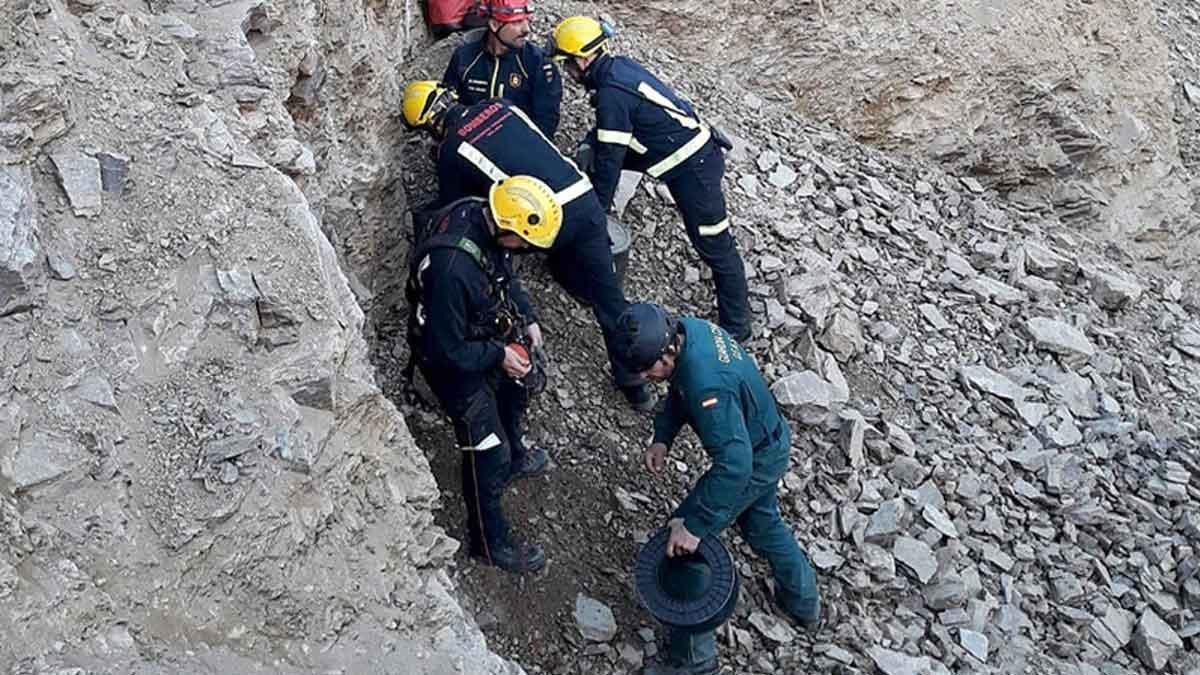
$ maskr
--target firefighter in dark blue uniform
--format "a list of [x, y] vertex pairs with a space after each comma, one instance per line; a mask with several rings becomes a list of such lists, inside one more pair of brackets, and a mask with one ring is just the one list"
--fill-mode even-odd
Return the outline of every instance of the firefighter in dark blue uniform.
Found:
[[485, 0], [479, 8], [488, 21], [487, 34], [460, 47], [453, 54], [443, 77], [443, 83], [457, 94], [465, 104], [474, 104], [490, 98], [502, 98], [522, 109], [537, 125], [548, 138], [553, 139], [559, 123], [562, 92], [561, 76], [553, 63], [529, 38], [532, 13], [526, 0]]
[[[779, 513], [777, 486], [790, 464], [790, 429], [752, 358], [725, 330], [703, 319], [670, 316], [656, 304], [633, 304], [619, 319], [619, 344], [631, 367], [653, 382], [669, 381], [669, 392], [664, 406], [655, 419], [652, 443], [644, 455], [647, 468], [656, 473], [662, 471], [669, 448], [685, 423], [693, 428], [711, 459], [711, 466], [671, 516], [667, 556], [686, 555], [695, 551], [702, 537], [718, 534], [735, 521], [749, 546], [770, 563], [776, 583], [776, 600], [783, 610], [805, 629], [816, 630], [822, 610], [811, 563]], [[711, 631], [697, 634], [677, 629], [671, 632], [669, 652], [664, 662], [646, 668], [646, 675], [705, 675], [718, 672], [715, 638]]]
[[516, 174], [533, 175], [549, 185], [563, 209], [563, 228], [548, 251], [551, 274], [566, 290], [592, 307], [605, 339], [615, 384], [635, 408], [649, 411], [654, 402], [642, 378], [629, 370], [612, 349], [616, 320], [627, 304], [614, 268], [605, 214], [588, 179], [571, 160], [564, 157], [523, 111], [509, 103], [494, 98], [468, 107], [453, 102], [453, 93], [428, 80], [411, 83], [405, 92], [405, 117], [409, 125], [425, 128], [441, 141], [438, 151], [439, 205], [448, 204], [462, 197], [485, 194], [492, 182]]
[[588, 140], [595, 144], [591, 177], [601, 204], [606, 210], [611, 208], [622, 169], [644, 173], [665, 182], [681, 214], [690, 242], [714, 275], [720, 325], [742, 342], [751, 337], [751, 318], [744, 265], [732, 234], [721, 183], [724, 172], [724, 156], [719, 135], [699, 118], [690, 104], [676, 95], [656, 77], [628, 58], [608, 54], [608, 31], [592, 18], [577, 16], [563, 20], [554, 31], [555, 51], [553, 58], [562, 60], [568, 73], [593, 92], [592, 103], [596, 110], [596, 126]]
[[459, 202], [435, 224], [435, 234], [417, 247], [412, 262], [420, 301], [416, 308], [418, 365], [447, 415], [452, 419], [457, 443], [463, 452], [462, 489], [466, 510], [469, 555], [513, 572], [537, 571], [546, 563], [542, 548], [513, 538], [501, 507], [502, 491], [511, 480], [543, 472], [549, 461], [544, 449], [524, 447], [521, 428], [528, 397], [522, 381], [533, 366], [521, 339], [541, 338], [529, 299], [512, 272], [510, 251], [532, 246], [546, 249], [553, 241], [561, 226], [561, 211], [546, 184], [527, 176], [514, 176], [494, 185], [486, 199]]

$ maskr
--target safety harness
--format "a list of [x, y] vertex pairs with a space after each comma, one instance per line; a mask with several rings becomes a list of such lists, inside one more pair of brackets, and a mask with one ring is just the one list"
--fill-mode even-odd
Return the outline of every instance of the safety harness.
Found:
[[[452, 249], [461, 251], [478, 266], [488, 279], [488, 290], [492, 303], [485, 315], [493, 319], [488, 327], [471, 326], [468, 339], [496, 339], [519, 342], [529, 350], [531, 346], [523, 330], [527, 322], [508, 292], [509, 279], [480, 248], [476, 243], [464, 235], [445, 232], [451, 214], [455, 209], [473, 202], [484, 203], [483, 198], [467, 197], [455, 201], [429, 215], [414, 219], [414, 242], [408, 260], [408, 275], [405, 286], [405, 298], [409, 309], [406, 334], [410, 354], [403, 373], [407, 389], [412, 392], [416, 367], [421, 357], [421, 339], [427, 318], [423, 298], [422, 273], [429, 267], [432, 253], [439, 249]], [[522, 382], [530, 393], [540, 393], [545, 384], [544, 371], [539, 361], [535, 359], [534, 367]]]

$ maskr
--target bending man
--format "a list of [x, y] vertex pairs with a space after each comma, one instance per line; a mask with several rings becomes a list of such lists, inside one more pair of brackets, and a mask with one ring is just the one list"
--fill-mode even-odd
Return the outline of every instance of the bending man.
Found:
[[[654, 382], [670, 382], [665, 406], [655, 419], [653, 441], [643, 457], [649, 471], [661, 473], [670, 447], [684, 423], [692, 426], [711, 459], [711, 466], [672, 515], [667, 553], [671, 556], [694, 553], [702, 537], [718, 534], [735, 521], [751, 548], [770, 563], [776, 582], [775, 600], [786, 614], [807, 630], [816, 630], [821, 612], [813, 567], [779, 512], [777, 488], [790, 460], [790, 430], [754, 361], [722, 328], [699, 318], [670, 316], [656, 304], [632, 305], [619, 319], [619, 342], [630, 367]], [[714, 634], [672, 630], [667, 659], [644, 670], [646, 675], [707, 675], [718, 672]]]

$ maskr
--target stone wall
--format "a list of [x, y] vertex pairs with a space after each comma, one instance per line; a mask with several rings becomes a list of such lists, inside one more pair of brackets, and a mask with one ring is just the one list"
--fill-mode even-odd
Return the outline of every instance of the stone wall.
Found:
[[[431, 522], [439, 492], [401, 417], [375, 384], [362, 333], [364, 316], [338, 258], [373, 261], [390, 213], [404, 204], [389, 197], [395, 154], [396, 69], [404, 60], [416, 3], [43, 0], [5, 0], [0, 10], [0, 396], [0, 613], [0, 663], [10, 672], [292, 672], [519, 673], [521, 669], [490, 654], [474, 623], [463, 615], [444, 567], [458, 545]], [[350, 233], [331, 243], [329, 232]]]

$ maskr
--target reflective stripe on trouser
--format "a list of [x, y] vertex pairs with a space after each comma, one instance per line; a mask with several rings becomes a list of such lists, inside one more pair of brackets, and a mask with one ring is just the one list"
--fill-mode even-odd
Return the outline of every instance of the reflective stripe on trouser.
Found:
[[578, 230], [568, 247], [552, 249], [548, 260], [553, 277], [575, 298], [591, 307], [603, 334], [615, 385], [619, 387], [633, 386], [642, 382], [639, 375], [630, 371], [618, 355], [616, 339], [617, 319], [628, 305], [615, 272], [607, 230], [607, 222], [598, 205], [589, 212], [570, 217], [571, 227]]
[[677, 169], [666, 184], [681, 214], [689, 240], [703, 261], [712, 269], [718, 304], [718, 324], [740, 341], [749, 336], [751, 329], [751, 315], [748, 300], [748, 292], [744, 265], [729, 227], [729, 219], [721, 183], [724, 171], [724, 156], [711, 142], [693, 158]]
[[527, 402], [527, 393], [523, 387], [506, 377], [499, 377], [494, 385], [483, 379], [446, 371], [433, 371], [422, 366], [423, 373], [442, 406], [452, 417], [457, 446], [462, 449], [461, 482], [466, 513], [468, 545], [473, 553], [488, 556], [491, 549], [508, 541], [509, 525], [501, 507], [501, 498], [510, 474], [524, 459], [525, 449], [521, 441], [521, 426]]

